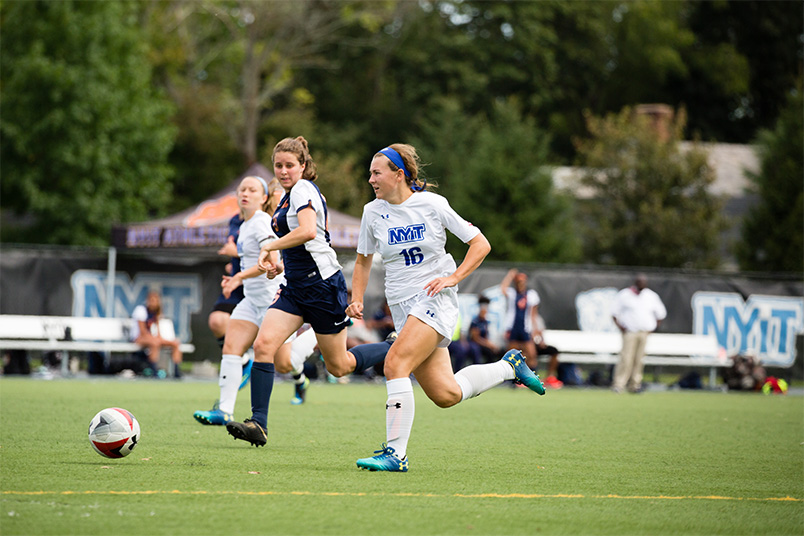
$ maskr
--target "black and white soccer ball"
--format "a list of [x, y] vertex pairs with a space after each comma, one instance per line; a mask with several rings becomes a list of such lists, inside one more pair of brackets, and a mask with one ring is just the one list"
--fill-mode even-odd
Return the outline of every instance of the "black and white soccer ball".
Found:
[[136, 446], [140, 439], [140, 426], [136, 418], [127, 410], [120, 408], [106, 408], [97, 413], [90, 422], [88, 433], [89, 440], [96, 452], [108, 458], [121, 458], [127, 456]]

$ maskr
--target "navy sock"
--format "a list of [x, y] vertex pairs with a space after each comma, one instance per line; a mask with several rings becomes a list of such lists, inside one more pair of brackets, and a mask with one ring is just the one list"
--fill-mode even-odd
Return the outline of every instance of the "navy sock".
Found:
[[262, 426], [265, 429], [267, 429], [267, 416], [274, 380], [275, 369], [273, 363], [254, 362], [252, 367], [251, 380], [252, 419]]
[[355, 369], [352, 374], [359, 374], [384, 360], [387, 353], [391, 346], [391, 342], [383, 341], [383, 342], [358, 345], [348, 350], [354, 355], [356, 362]]

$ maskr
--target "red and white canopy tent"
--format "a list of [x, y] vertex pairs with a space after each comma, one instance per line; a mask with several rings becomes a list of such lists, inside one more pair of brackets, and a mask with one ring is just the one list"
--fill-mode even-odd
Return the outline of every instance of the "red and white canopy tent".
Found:
[[[150, 251], [159, 250], [163, 252], [170, 250], [177, 252], [208, 252], [213, 253], [225, 243], [228, 235], [228, 221], [239, 211], [235, 193], [236, 189], [243, 177], [251, 175], [257, 175], [269, 180], [273, 178], [273, 173], [260, 163], [255, 163], [226, 187], [206, 200], [195, 206], [168, 217], [146, 222], [132, 223], [115, 227], [112, 232], [112, 246], [125, 251]], [[328, 214], [328, 227], [332, 246], [337, 249], [356, 249], [360, 225], [360, 219], [329, 209]]]

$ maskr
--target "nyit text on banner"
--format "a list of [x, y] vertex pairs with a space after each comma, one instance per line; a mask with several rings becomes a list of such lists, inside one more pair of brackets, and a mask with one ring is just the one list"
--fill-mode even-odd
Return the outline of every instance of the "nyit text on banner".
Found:
[[[117, 254], [113, 310], [107, 311], [107, 257], [102, 250], [89, 251], [66, 248], [3, 248], [0, 263], [0, 314], [128, 317], [136, 305], [143, 302], [148, 289], [155, 288], [162, 292], [165, 316], [172, 318], [181, 340], [196, 344], [196, 354], [189, 359], [218, 359], [219, 350], [207, 326], [207, 317], [219, 292], [225, 259], [214, 257], [172, 257], [163, 253], [152, 256]], [[804, 332], [804, 283], [801, 277], [691, 272], [647, 271], [649, 287], [660, 295], [669, 313], [660, 328], [660, 332], [714, 334], [727, 355], [754, 353], [768, 365], [788, 367], [795, 361], [797, 343]], [[633, 283], [635, 272], [628, 269], [599, 269], [571, 266], [530, 265], [519, 267], [529, 275], [529, 286], [539, 293], [541, 300], [539, 309], [548, 329], [603, 331], [616, 330], [610, 315], [610, 305], [617, 291]], [[487, 262], [459, 285], [463, 330], [467, 329], [477, 310], [477, 298], [481, 293], [490, 298], [491, 336], [502, 342], [506, 304], [499, 285], [510, 267]], [[366, 298], [366, 312], [370, 315], [382, 305], [382, 267], [374, 266]], [[344, 262], [347, 282], [352, 280], [348, 262]]]

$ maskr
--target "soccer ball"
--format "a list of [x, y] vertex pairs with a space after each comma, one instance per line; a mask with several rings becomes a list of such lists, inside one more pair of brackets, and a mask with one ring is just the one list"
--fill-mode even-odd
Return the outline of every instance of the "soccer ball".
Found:
[[121, 458], [127, 456], [136, 446], [140, 439], [140, 426], [136, 418], [127, 410], [120, 408], [106, 408], [95, 415], [90, 423], [88, 433], [89, 440], [95, 450], [103, 456], [110, 458]]

